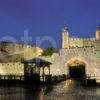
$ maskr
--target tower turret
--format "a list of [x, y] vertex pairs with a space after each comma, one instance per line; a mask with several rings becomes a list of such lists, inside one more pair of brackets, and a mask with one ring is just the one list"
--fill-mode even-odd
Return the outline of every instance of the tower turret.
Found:
[[96, 39], [99, 40], [100, 40], [100, 24], [99, 24], [96, 30]]
[[62, 37], [62, 48], [69, 48], [69, 33], [67, 27], [65, 27], [63, 28]]

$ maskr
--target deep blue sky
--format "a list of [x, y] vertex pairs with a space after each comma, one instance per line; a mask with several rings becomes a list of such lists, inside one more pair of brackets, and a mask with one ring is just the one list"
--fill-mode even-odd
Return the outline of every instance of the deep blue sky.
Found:
[[[0, 38], [1, 38], [8, 35], [13, 37], [20, 41], [21, 36], [23, 36], [24, 30], [27, 29], [29, 30], [29, 35], [32, 36], [33, 40], [34, 41], [30, 44], [35, 43], [35, 38], [38, 36], [42, 37], [43, 36], [50, 36], [56, 40], [58, 48], [59, 47], [61, 47], [61, 35], [62, 29], [65, 23], [68, 27], [70, 32], [70, 36], [86, 37], [94, 37], [95, 35], [96, 27], [100, 21], [100, 0], [0, 0]], [[48, 45], [48, 42], [44, 42], [43, 45], [43, 47]]]

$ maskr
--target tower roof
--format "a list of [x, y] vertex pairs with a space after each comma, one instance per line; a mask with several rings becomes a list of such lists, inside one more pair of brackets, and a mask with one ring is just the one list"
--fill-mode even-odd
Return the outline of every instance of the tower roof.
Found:
[[100, 21], [97, 27], [97, 30], [100, 30]]
[[66, 26], [63, 28], [63, 32], [69, 31], [68, 30], [68, 28]]

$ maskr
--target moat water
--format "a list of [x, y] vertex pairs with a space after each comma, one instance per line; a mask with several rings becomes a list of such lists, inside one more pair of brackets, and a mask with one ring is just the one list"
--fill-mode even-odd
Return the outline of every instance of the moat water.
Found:
[[78, 82], [71, 80], [67, 80], [65, 81], [53, 86], [43, 87], [40, 86], [40, 87], [18, 86], [19, 85], [13, 86], [6, 86], [8, 85], [4, 86], [5, 85], [1, 86], [0, 87], [0, 100], [100, 100], [100, 87], [85, 87], [81, 86]]

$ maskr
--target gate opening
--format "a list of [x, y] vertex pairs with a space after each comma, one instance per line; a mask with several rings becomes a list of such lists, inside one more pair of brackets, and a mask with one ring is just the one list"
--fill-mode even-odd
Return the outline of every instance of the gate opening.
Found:
[[70, 60], [72, 61], [68, 62], [68, 66], [69, 74], [70, 78], [84, 78], [86, 75], [85, 69], [86, 65], [84, 62], [76, 59], [74, 60]]

